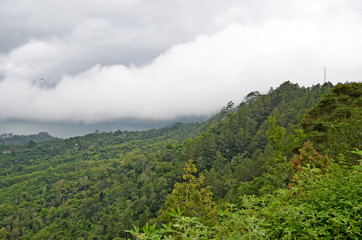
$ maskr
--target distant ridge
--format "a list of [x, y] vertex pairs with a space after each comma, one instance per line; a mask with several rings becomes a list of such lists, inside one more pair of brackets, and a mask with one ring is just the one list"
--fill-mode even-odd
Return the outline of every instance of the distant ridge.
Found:
[[0, 144], [2, 145], [21, 144], [27, 144], [31, 141], [37, 142], [52, 141], [59, 140], [61, 139], [51, 136], [49, 133], [45, 132], [39, 132], [38, 134], [24, 135], [18, 135], [11, 133], [6, 133], [0, 134]]

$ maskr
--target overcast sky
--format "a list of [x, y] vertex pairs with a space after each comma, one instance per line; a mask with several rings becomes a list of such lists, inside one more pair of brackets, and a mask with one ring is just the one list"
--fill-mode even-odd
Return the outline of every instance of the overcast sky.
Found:
[[327, 80], [333, 82], [362, 81], [362, 1], [358, 0], [222, 0], [61, 0], [0, 0], [0, 121], [27, 121], [51, 123], [86, 123], [91, 124], [116, 121], [126, 118], [148, 119], [165, 121], [184, 117], [209, 115], [216, 112], [229, 101], [240, 103], [245, 95], [254, 90], [264, 92], [288, 80], [306, 87], [323, 82], [323, 68], [327, 66]]

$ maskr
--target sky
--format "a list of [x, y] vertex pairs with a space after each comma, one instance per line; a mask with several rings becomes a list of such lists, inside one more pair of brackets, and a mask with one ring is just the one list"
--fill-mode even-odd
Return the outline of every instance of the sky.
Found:
[[183, 119], [204, 119], [217, 112], [231, 100], [238, 105], [250, 91], [267, 92], [271, 87], [275, 87], [288, 80], [303, 86], [310, 86], [324, 82], [324, 66], [327, 70], [327, 80], [333, 83], [362, 80], [362, 2], [358, 0], [222, 0], [70, 0], [0, 0], [0, 133], [7, 132], [30, 134], [39, 131], [46, 130], [52, 134], [63, 137], [85, 133], [95, 128], [110, 130], [118, 128], [144, 129]]

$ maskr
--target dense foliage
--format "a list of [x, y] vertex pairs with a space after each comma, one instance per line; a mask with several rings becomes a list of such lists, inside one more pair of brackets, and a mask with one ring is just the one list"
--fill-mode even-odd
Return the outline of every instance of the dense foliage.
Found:
[[[95, 133], [84, 136], [58, 141], [39, 142], [32, 146], [28, 143], [21, 145], [9, 145], [0, 158], [0, 239], [115, 239], [126, 238], [151, 239], [357, 239], [361, 236], [362, 182], [360, 160], [361, 112], [361, 84], [342, 84], [332, 87], [330, 83], [306, 88], [287, 82], [265, 94], [251, 92], [237, 108], [230, 103], [207, 122], [186, 124], [178, 123], [165, 128], [138, 132], [119, 131], [112, 133]], [[327, 117], [326, 102], [334, 100], [333, 114]], [[315, 127], [321, 122], [329, 128], [319, 132]], [[340, 129], [352, 131], [338, 136]], [[341, 110], [351, 113], [341, 117]], [[348, 139], [348, 144], [343, 145], [341, 139]], [[344, 146], [335, 150], [337, 144]]]
[[[299, 123], [308, 108], [314, 107], [323, 94], [330, 92], [331, 85], [327, 83], [323, 85], [317, 85], [310, 88], [303, 88], [289, 82], [285, 82], [278, 89], [270, 90], [268, 94], [263, 95], [254, 92], [248, 95], [240, 105], [223, 119], [193, 140], [186, 143], [186, 159], [193, 159], [198, 169], [205, 177], [205, 183], [211, 187], [217, 199], [225, 198], [229, 201], [235, 201], [240, 194], [255, 194], [259, 192], [260, 186], [266, 180], [256, 179], [252, 185], [245, 186], [244, 183], [252, 181], [264, 173], [268, 164], [267, 160], [277, 157], [275, 150], [281, 153], [287, 153], [290, 157], [294, 150], [301, 146], [304, 139], [298, 128]], [[277, 134], [278, 129], [273, 129], [269, 119], [270, 115], [275, 117], [274, 125], [278, 125], [286, 131], [279, 139], [280, 143], [275, 143], [276, 139], [268, 142], [268, 131]], [[288, 149], [281, 149], [280, 144], [288, 145]], [[263, 189], [267, 192], [267, 186]]]
[[337, 85], [333, 88], [331, 93], [324, 96], [322, 100], [317, 105], [310, 109], [307, 115], [302, 120], [301, 124], [305, 132], [309, 133], [313, 141], [318, 144], [318, 146], [330, 155], [336, 158], [339, 154], [343, 154], [347, 157], [350, 164], [356, 164], [358, 159], [358, 158], [348, 150], [355, 148], [362, 149], [362, 121], [361, 123], [362, 115], [362, 88], [360, 83], [353, 83], [349, 84], [343, 84]]
[[30, 149], [26, 146], [11, 146], [9, 151], [0, 155], [0, 219], [1, 238], [24, 239], [49, 239], [51, 235], [53, 239], [94, 238], [112, 239], [117, 236], [122, 237], [131, 236], [123, 230], [132, 228], [133, 224], [144, 225], [150, 218], [154, 218], [172, 189], [174, 183], [182, 178], [182, 169], [180, 145], [187, 137], [198, 135], [203, 124], [196, 123], [188, 124], [176, 123], [168, 127], [161, 129], [138, 132], [118, 131], [113, 133], [95, 133], [62, 141], [39, 143]]
[[[145, 227], [141, 230], [137, 228], [131, 232], [139, 239], [360, 239], [361, 235], [362, 213], [362, 168], [360, 164], [350, 168], [332, 162], [325, 171], [308, 164], [300, 169], [294, 176], [293, 185], [285, 189], [280, 189], [273, 194], [268, 194], [258, 197], [251, 195], [241, 196], [239, 205], [226, 205], [219, 208], [217, 222], [214, 226], [204, 225], [203, 219], [185, 215], [181, 210], [171, 213], [172, 221], [160, 229]], [[308, 158], [313, 158], [313, 155], [308, 155]]]

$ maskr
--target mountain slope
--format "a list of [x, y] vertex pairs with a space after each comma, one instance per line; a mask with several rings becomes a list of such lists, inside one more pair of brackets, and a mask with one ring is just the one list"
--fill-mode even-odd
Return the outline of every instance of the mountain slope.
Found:
[[[261, 175], [265, 169], [261, 169], [267, 159], [272, 157], [273, 148], [269, 142], [266, 133], [270, 129], [268, 117], [275, 116], [277, 125], [284, 127], [288, 133], [293, 133], [306, 111], [313, 106], [321, 99], [322, 95], [330, 92], [331, 84], [317, 85], [310, 88], [305, 88], [289, 82], [285, 82], [275, 90], [271, 90], [268, 94], [251, 93], [245, 99], [245, 101], [238, 106], [233, 113], [229, 113], [227, 116], [191, 142], [187, 143], [186, 154], [186, 159], [194, 159], [197, 167], [203, 173], [206, 178], [206, 183], [211, 186], [217, 197], [223, 198], [229, 191], [233, 191], [243, 182], [252, 180], [256, 177]], [[234, 193], [230, 192], [230, 200], [237, 197]]]
[[268, 142], [265, 133], [269, 128], [268, 117], [275, 116], [278, 124], [287, 128], [292, 133], [304, 113], [318, 101], [323, 94], [330, 91], [331, 84], [317, 85], [311, 88], [306, 88], [287, 82], [266, 94], [250, 93], [237, 108], [227, 107], [217, 116], [206, 123], [182, 124], [178, 123], [166, 128], [137, 132], [119, 131], [112, 133], [96, 133], [60, 141], [38, 143], [31, 148], [23, 145], [12, 146], [9, 153], [0, 154], [0, 200], [0, 236], [6, 239], [62, 239], [81, 238], [88, 239], [95, 238], [108, 239], [131, 236], [124, 230], [137, 226], [143, 226], [147, 221], [156, 222], [157, 215], [176, 182], [180, 182], [184, 173], [183, 167], [186, 160], [193, 159], [197, 167], [206, 178], [204, 183], [210, 186], [216, 197], [220, 200], [226, 196], [230, 200], [237, 198], [237, 189], [246, 181], [250, 181], [261, 175], [265, 170], [260, 168], [272, 154], [273, 148]]

